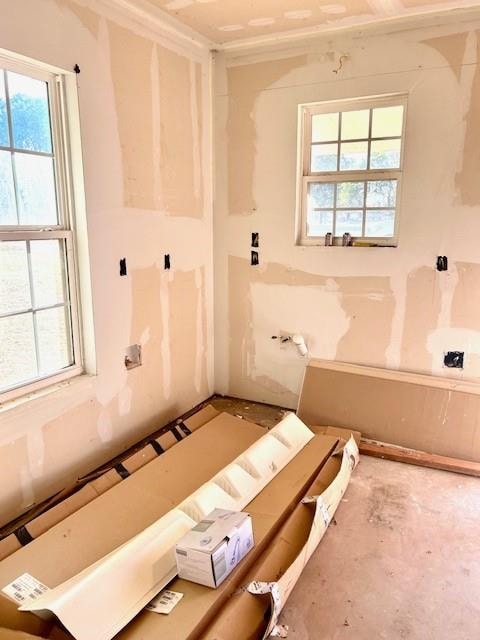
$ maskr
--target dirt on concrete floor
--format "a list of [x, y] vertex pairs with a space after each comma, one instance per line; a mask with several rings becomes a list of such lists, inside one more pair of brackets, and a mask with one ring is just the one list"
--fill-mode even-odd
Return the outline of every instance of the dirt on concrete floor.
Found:
[[476, 640], [479, 636], [480, 596], [480, 479], [363, 456], [336, 514], [336, 526], [331, 525], [303, 573], [283, 612], [281, 623], [289, 625], [289, 640]]

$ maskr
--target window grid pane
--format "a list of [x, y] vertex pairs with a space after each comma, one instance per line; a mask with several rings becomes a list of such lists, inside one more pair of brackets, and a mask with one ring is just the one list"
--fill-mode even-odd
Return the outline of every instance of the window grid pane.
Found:
[[48, 82], [0, 69], [0, 226], [59, 226], [59, 209], [57, 200], [54, 156]]
[[10, 144], [10, 140], [7, 109], [5, 87], [5, 73], [0, 70], [0, 146], [7, 146]]
[[[321, 237], [330, 232], [335, 237], [339, 238], [345, 233], [350, 233], [352, 237], [364, 238], [386, 238], [394, 236], [397, 179], [389, 180], [308, 183], [307, 237]], [[331, 190], [333, 187], [333, 208]]]
[[[0, 242], [0, 267], [2, 274], [9, 272], [11, 276], [0, 281], [0, 391], [58, 372], [74, 363], [71, 311], [68, 289], [68, 276], [66, 262], [66, 241], [62, 239], [9, 241]], [[12, 292], [19, 287], [24, 293], [17, 291], [16, 299], [12, 300]]]
[[[312, 115], [311, 120], [312, 137], [310, 143], [311, 153], [310, 172], [315, 173], [341, 171], [364, 170], [399, 169], [400, 165], [403, 128], [403, 105], [386, 107]], [[336, 137], [332, 136], [337, 121]]]
[[70, 153], [64, 135], [63, 111], [57, 89], [57, 75], [42, 68], [34, 69], [12, 59], [0, 67], [0, 397], [8, 399], [48, 383], [51, 378], [62, 380], [80, 372], [79, 334], [73, 253], [73, 233], [70, 226], [70, 195], [67, 182], [69, 171]]

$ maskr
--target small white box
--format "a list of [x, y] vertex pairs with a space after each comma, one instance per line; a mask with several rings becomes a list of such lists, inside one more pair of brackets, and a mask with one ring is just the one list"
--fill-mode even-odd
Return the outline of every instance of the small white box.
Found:
[[251, 516], [247, 513], [215, 509], [192, 529], [180, 539], [176, 545], [176, 563], [179, 577], [196, 583], [215, 588], [219, 586], [246, 554], [250, 551], [254, 544]]

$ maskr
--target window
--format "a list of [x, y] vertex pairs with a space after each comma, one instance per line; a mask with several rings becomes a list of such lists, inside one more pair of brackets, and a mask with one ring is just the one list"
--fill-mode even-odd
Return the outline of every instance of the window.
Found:
[[349, 234], [353, 242], [369, 245], [395, 245], [397, 240], [398, 219], [406, 97], [397, 95], [300, 106], [301, 129], [301, 149], [298, 210], [299, 230], [297, 239], [302, 244], [325, 244], [327, 234], [331, 234], [332, 244], [342, 244], [344, 234]]
[[69, 157], [66, 136], [66, 117], [64, 107], [64, 84], [62, 75], [55, 75], [31, 64], [0, 58], [0, 401], [44, 385], [81, 373], [80, 343], [76, 297], [74, 251]]

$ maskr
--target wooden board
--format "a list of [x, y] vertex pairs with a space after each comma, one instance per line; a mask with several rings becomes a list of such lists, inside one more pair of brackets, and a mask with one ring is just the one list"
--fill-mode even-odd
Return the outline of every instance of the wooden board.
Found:
[[401, 447], [372, 440], [362, 439], [360, 443], [360, 453], [366, 455], [421, 466], [480, 477], [480, 463], [452, 458]]

